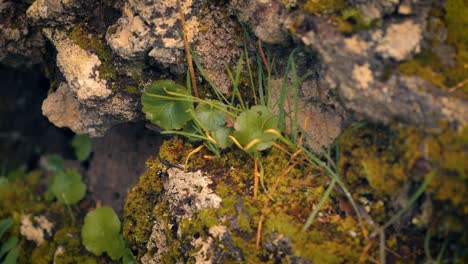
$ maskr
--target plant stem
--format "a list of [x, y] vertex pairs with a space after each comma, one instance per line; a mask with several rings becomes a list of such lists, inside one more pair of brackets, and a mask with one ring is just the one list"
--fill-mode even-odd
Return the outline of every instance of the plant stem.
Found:
[[190, 74], [193, 91], [194, 97], [199, 97], [198, 89], [197, 88], [194, 70], [192, 58], [189, 45], [188, 42], [187, 31], [185, 25], [185, 18], [180, 2], [180, 0], [177, 0], [177, 4], [179, 12], [183, 34], [183, 40], [185, 49], [186, 57]]

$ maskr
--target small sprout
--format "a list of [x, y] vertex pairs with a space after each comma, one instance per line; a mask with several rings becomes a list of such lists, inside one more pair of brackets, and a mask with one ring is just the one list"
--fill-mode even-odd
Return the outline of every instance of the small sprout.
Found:
[[[191, 118], [188, 110], [192, 108], [192, 102], [183, 99], [180, 95], [190, 97], [189, 91], [185, 88], [169, 80], [162, 80], [151, 83], [145, 90], [142, 96], [143, 111], [146, 115], [147, 119], [166, 130], [181, 129]], [[179, 96], [174, 95], [170, 93], [177, 93]]]
[[278, 129], [278, 121], [269, 108], [262, 105], [257, 105], [239, 115], [234, 126], [235, 130], [233, 134], [234, 138], [241, 144], [245, 151], [250, 152], [261, 151], [271, 147], [271, 142], [277, 139], [277, 135], [270, 133], [267, 130], [271, 129], [276, 130]]
[[74, 169], [69, 169], [66, 171], [59, 171], [53, 176], [52, 183], [49, 189], [50, 192], [56, 197], [59, 202], [69, 205], [74, 204], [81, 200], [85, 196], [86, 190], [86, 185], [82, 181], [82, 177], [79, 172]]
[[78, 160], [82, 162], [88, 159], [92, 151], [92, 142], [91, 138], [85, 135], [75, 135], [71, 143], [72, 147], [74, 148], [75, 154]]
[[84, 224], [82, 228], [82, 241], [87, 250], [98, 256], [105, 252], [114, 260], [117, 260], [124, 256], [124, 263], [131, 263], [131, 259], [129, 255], [131, 252], [126, 247], [122, 236], [120, 233], [121, 223], [118, 217], [112, 208], [105, 206], [93, 210], [87, 214], [84, 220]]

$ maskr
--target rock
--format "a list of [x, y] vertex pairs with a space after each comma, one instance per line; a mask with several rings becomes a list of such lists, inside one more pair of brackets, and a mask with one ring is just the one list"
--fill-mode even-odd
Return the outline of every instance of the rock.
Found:
[[[190, 172], [185, 172], [177, 168], [169, 168], [167, 171], [167, 179], [164, 180], [164, 193], [160, 201], [167, 201], [169, 206], [169, 211], [168, 211], [170, 222], [162, 220], [156, 220], [153, 226], [151, 235], [147, 244], [147, 253], [142, 257], [141, 261], [146, 264], [161, 263], [164, 256], [168, 253], [169, 243], [167, 236], [168, 226], [176, 227], [172, 234], [179, 235], [178, 225], [182, 220], [191, 218], [194, 213], [203, 209], [214, 208], [220, 207], [222, 200], [209, 186], [212, 182], [210, 175], [204, 175], [202, 171]], [[197, 249], [195, 256], [197, 263], [215, 263], [216, 255], [213, 254], [214, 250], [213, 239], [219, 239], [223, 237], [226, 232], [226, 227], [222, 226], [210, 228], [210, 237], [205, 240], [198, 238], [192, 238], [191, 245]]]
[[265, 0], [232, 0], [230, 3], [231, 8], [234, 10], [240, 22], [249, 24], [256, 36], [266, 43], [273, 44], [284, 44], [288, 38], [285, 30], [282, 24], [285, 18], [285, 12], [284, 8], [279, 1]]
[[[180, 18], [176, 0], [164, 1], [134, 1], [127, 2], [122, 11], [123, 15], [116, 23], [109, 28], [106, 37], [108, 44], [116, 54], [128, 60], [138, 60], [142, 61], [147, 57], [151, 58], [156, 64], [169, 69], [177, 75], [186, 72], [184, 44], [180, 35], [181, 29]], [[225, 65], [234, 68], [242, 54], [243, 45], [241, 28], [239, 24], [227, 14], [225, 10], [218, 7], [209, 5], [201, 0], [191, 0], [189, 1], [181, 1], [184, 15], [188, 41], [210, 79], [221, 92], [226, 93], [231, 85], [231, 81], [225, 70]]]
[[29, 19], [30, 19], [36, 24], [45, 24], [49, 26], [54, 26], [62, 24], [69, 24], [73, 23], [79, 12], [87, 2], [89, 5], [89, 1], [80, 1], [68, 0], [64, 1], [56, 0], [37, 0], [27, 9], [26, 13]]
[[391, 58], [395, 60], [400, 61], [407, 59], [412, 54], [416, 53], [420, 51], [420, 43], [422, 39], [422, 25], [418, 25], [410, 20], [406, 20], [401, 23], [392, 24], [387, 28], [384, 36], [378, 43], [376, 48], [376, 52], [380, 54], [384, 58]]
[[57, 50], [57, 64], [66, 81], [66, 84], [62, 84], [58, 90], [50, 95], [44, 102], [43, 107], [43, 113], [48, 117], [51, 122], [60, 127], [68, 127], [78, 134], [87, 134], [91, 136], [103, 136], [108, 129], [114, 125], [138, 119], [142, 115], [139, 111], [139, 99], [122, 93], [113, 93], [107, 81], [100, 78], [99, 67], [102, 63], [95, 54], [89, 51], [83, 49], [66, 36], [66, 34], [58, 30], [44, 29], [44, 33], [53, 43]]
[[[304, 136], [303, 141], [313, 152], [322, 152], [340, 136], [347, 121], [345, 110], [337, 103], [333, 107], [320, 104], [316, 104], [310, 103], [310, 100], [317, 96], [317, 97], [321, 97], [314, 94], [315, 95], [303, 96], [299, 96], [298, 100], [297, 123], [298, 126]], [[284, 107], [286, 115], [286, 128], [289, 132], [294, 112], [294, 95], [290, 90], [287, 94]], [[272, 85], [273, 99], [274, 105], [278, 105], [282, 86], [282, 80], [273, 80]], [[302, 85], [302, 89], [309, 91], [314, 90], [317, 92], [318, 87], [312, 87], [314, 82], [312, 81], [307, 81]], [[277, 112], [277, 108], [273, 109]]]
[[111, 100], [104, 102], [105, 103], [90, 106], [81, 103], [76, 97], [72, 89], [65, 83], [61, 83], [56, 92], [50, 94], [43, 103], [42, 110], [43, 114], [53, 123], [59, 127], [67, 127], [78, 134], [86, 134], [95, 137], [103, 136], [109, 128], [116, 124], [123, 123], [129, 120], [133, 120], [138, 118], [140, 114], [134, 110], [135, 105], [138, 105], [139, 101], [119, 94], [111, 97]]
[[[322, 81], [332, 90], [337, 89], [344, 106], [355, 113], [357, 117], [363, 118], [377, 122], [389, 123], [393, 121], [400, 121], [404, 123], [432, 128], [439, 127], [439, 120], [447, 120], [456, 125], [463, 125], [468, 123], [468, 102], [452, 94], [445, 92], [422, 78], [415, 76], [405, 76], [397, 72], [393, 73], [388, 77], [384, 71], [389, 67], [394, 67], [396, 61], [403, 61], [411, 58], [414, 53], [418, 52], [423, 43], [423, 31], [428, 10], [426, 5], [416, 18], [411, 19], [389, 20], [382, 28], [365, 31], [361, 31], [350, 36], [346, 36], [338, 32], [336, 28], [323, 18], [304, 15], [304, 23], [310, 23], [310, 30], [295, 34], [304, 44], [317, 51], [320, 57], [323, 69]], [[285, 27], [292, 27], [294, 17], [289, 17], [285, 23]]]
[[5, 66], [17, 68], [22, 67], [30, 67], [41, 62], [43, 59], [45, 40], [41, 33], [39, 28], [31, 27], [24, 11], [28, 4], [21, 1], [12, 1], [2, 0], [0, 3], [0, 64]]
[[95, 105], [95, 101], [106, 99], [112, 92], [107, 86], [107, 81], [100, 78], [98, 68], [101, 64], [101, 62], [97, 56], [91, 52], [84, 50], [67, 37], [65, 33], [57, 30], [44, 29], [44, 33], [52, 42], [57, 50], [57, 65], [64, 76], [68, 84], [68, 87], [76, 94], [78, 101], [84, 104]]

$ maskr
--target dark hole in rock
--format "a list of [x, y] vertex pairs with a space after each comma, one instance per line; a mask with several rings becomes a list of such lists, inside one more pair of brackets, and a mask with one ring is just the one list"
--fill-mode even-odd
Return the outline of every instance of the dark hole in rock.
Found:
[[46, 98], [50, 83], [48, 79], [43, 75], [42, 71], [38, 66], [30, 68], [16, 69], [0, 66], [0, 92], [2, 95], [0, 98], [0, 165], [2, 169], [6, 171], [15, 169], [22, 165], [26, 165], [28, 170], [37, 168], [39, 159], [41, 155], [54, 153], [60, 154], [66, 158], [73, 158], [73, 152], [70, 143], [73, 133], [68, 129], [59, 129], [52, 124], [43, 116], [41, 111], [42, 101]]

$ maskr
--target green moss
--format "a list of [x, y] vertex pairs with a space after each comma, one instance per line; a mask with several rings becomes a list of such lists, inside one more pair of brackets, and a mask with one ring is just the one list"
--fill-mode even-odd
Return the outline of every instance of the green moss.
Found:
[[[362, 197], [368, 197], [364, 200], [373, 201], [369, 206], [371, 216], [375, 222], [384, 223], [395, 213], [394, 205], [395, 195], [400, 195], [408, 186], [420, 186], [422, 181], [431, 171], [435, 171], [436, 175], [425, 191], [426, 197], [431, 197], [432, 214], [423, 228], [438, 230], [447, 233], [451, 232], [460, 238], [456, 243], [467, 244], [463, 237], [465, 227], [461, 227], [468, 214], [468, 201], [465, 194], [468, 190], [468, 165], [466, 161], [468, 157], [468, 130], [466, 126], [457, 130], [443, 124], [441, 131], [428, 131], [409, 127], [397, 126], [387, 128], [367, 126], [354, 132], [353, 135], [342, 140], [340, 146], [342, 153], [340, 164], [344, 179], [353, 191], [354, 198], [358, 200]], [[416, 238], [397, 234], [398, 245], [411, 248], [423, 242], [414, 242]], [[413, 190], [407, 195], [412, 195]]]
[[[447, 0], [444, 7], [445, 13], [433, 9], [429, 18], [428, 29], [431, 39], [431, 46], [419, 54], [413, 59], [405, 62], [400, 65], [398, 69], [401, 73], [408, 75], [417, 75], [429, 81], [441, 89], [448, 91], [455, 91], [460, 96], [464, 98], [468, 98], [468, 87], [466, 66], [468, 63], [468, 33], [464, 30], [459, 30], [468, 27], [468, 19], [464, 11], [468, 8], [466, 1], [460, 0]], [[454, 61], [453, 65], [446, 65], [441, 62], [443, 58], [439, 58], [433, 49], [441, 45], [452, 45], [455, 49], [455, 54], [454, 58], [447, 58]], [[440, 35], [447, 30], [447, 39], [441, 42]], [[445, 56], [452, 56], [448, 52]]]
[[273, 217], [269, 217], [265, 224], [265, 234], [278, 233], [285, 235], [293, 241], [293, 251], [295, 255], [300, 256], [314, 263], [334, 263], [357, 262], [362, 251], [362, 245], [359, 238], [354, 238], [350, 235], [350, 231], [357, 232], [356, 222], [352, 218], [338, 219], [333, 223], [327, 225], [315, 224], [311, 230], [307, 232], [302, 231], [302, 224], [290, 215], [279, 213]]
[[324, 13], [332, 13], [340, 10], [346, 7], [346, 4], [344, 0], [308, 0], [300, 7], [306, 11], [311, 14]]
[[359, 9], [355, 8], [346, 8], [341, 11], [341, 15], [334, 18], [338, 23], [338, 29], [343, 33], [354, 33], [363, 30], [368, 30], [382, 25], [382, 19], [372, 19], [365, 16]]
[[124, 87], [124, 91], [129, 94], [140, 94], [140, 90], [137, 86], [131, 85], [125, 85]]
[[48, 264], [53, 262], [54, 255], [56, 248], [55, 244], [51, 243], [45, 242], [33, 250], [31, 256], [32, 263], [39, 264]]
[[11, 229], [14, 236], [19, 236], [19, 225], [21, 221], [21, 216], [24, 214], [36, 214], [46, 209], [47, 205], [42, 200], [40, 193], [41, 186], [39, 185], [42, 174], [38, 171], [34, 171], [24, 175], [18, 175], [17, 178], [6, 184], [0, 186], [0, 219], [11, 217], [14, 221], [14, 225]]
[[[362, 237], [354, 238], [348, 234], [352, 230], [357, 232], [355, 222], [351, 218], [341, 219], [338, 214], [322, 215], [322, 221], [334, 222], [330, 225], [319, 224], [306, 232], [301, 231], [303, 223], [322, 196], [328, 179], [323, 176], [318, 177], [319, 171], [306, 166], [297, 166], [289, 170], [287, 174], [282, 173], [290, 164], [289, 156], [276, 149], [270, 149], [259, 160], [265, 169], [264, 182], [266, 188], [270, 189], [280, 176], [282, 177], [276, 190], [272, 195], [273, 200], [265, 211], [266, 215], [265, 227], [262, 233], [262, 243], [266, 243], [272, 233], [280, 233], [291, 238], [295, 245], [292, 255], [288, 255], [284, 260], [299, 256], [308, 260], [339, 262], [348, 259], [357, 259], [362, 248]], [[194, 236], [206, 237], [210, 227], [221, 224], [228, 227], [232, 245], [217, 241], [219, 247], [227, 249], [234, 246], [241, 251], [247, 263], [256, 263], [269, 254], [265, 249], [255, 251], [255, 240], [257, 227], [263, 205], [268, 198], [261, 188], [258, 198], [254, 200], [252, 190], [254, 177], [252, 160], [239, 150], [231, 149], [226, 151], [219, 157], [210, 156], [206, 149], [194, 154], [189, 160], [187, 167], [192, 171], [200, 169], [210, 175], [214, 175], [212, 187], [223, 200], [220, 208], [202, 210], [179, 223], [179, 239], [174, 239], [171, 230], [167, 227], [166, 234], [170, 248], [170, 252], [164, 261], [171, 262], [189, 255], [180, 252], [180, 247], [189, 243]], [[171, 163], [182, 164], [194, 146], [176, 137], [163, 143], [159, 155]], [[146, 178], [148, 173], [155, 174], [155, 168], [164, 169], [153, 158], [147, 162], [148, 168], [139, 183], [130, 193], [128, 200], [156, 201], [148, 196], [149, 191], [140, 191], [149, 187], [144, 185], [153, 184]], [[158, 219], [169, 224], [168, 206], [164, 203], [156, 205], [150, 214], [148, 209], [134, 211], [133, 206], [141, 209], [141, 204], [127, 201], [126, 210], [145, 219]], [[327, 202], [323, 209], [324, 213], [331, 210], [333, 203]], [[150, 222], [141, 221], [146, 227], [148, 233], [151, 229]], [[235, 260], [227, 256], [222, 260], [227, 263]], [[135, 231], [128, 238], [134, 241]], [[199, 249], [187, 249], [194, 254]], [[138, 189], [138, 198], [132, 195]], [[132, 228], [143, 231], [135, 224]], [[144, 254], [143, 242], [140, 253]], [[125, 219], [134, 221], [134, 217]], [[324, 242], [332, 237], [332, 241]]]
[[[15, 223], [13, 228], [11, 228], [11, 235], [17, 236], [20, 239], [19, 244], [20, 250], [19, 263], [56, 263], [60, 264], [67, 263], [103, 263], [103, 258], [97, 258], [90, 253], [81, 245], [80, 228], [76, 222], [82, 217], [83, 213], [78, 211], [78, 207], [72, 206], [71, 210], [75, 217], [75, 221], [73, 220], [69, 210], [63, 205], [58, 202], [43, 200], [43, 193], [46, 187], [41, 184], [44, 180], [40, 171], [33, 171], [24, 175], [19, 175], [14, 179], [0, 188], [0, 218], [7, 217], [12, 217]], [[27, 214], [34, 216], [41, 215], [53, 223], [54, 227], [54, 234], [52, 239], [46, 236], [46, 240], [41, 245], [36, 247], [34, 243], [27, 241], [24, 237], [19, 234], [21, 217]], [[56, 254], [59, 246], [64, 249], [63, 254]]]
[[112, 82], [116, 80], [117, 76], [117, 72], [114, 67], [112, 63], [112, 52], [110, 48], [105, 44], [104, 35], [103, 33], [99, 34], [96, 33], [92, 34], [86, 30], [86, 29], [83, 25], [79, 25], [74, 27], [68, 35], [72, 41], [83, 49], [95, 52], [101, 62], [101, 64], [98, 69], [100, 78], [107, 80]]
[[81, 228], [77, 227], [67, 227], [57, 231], [54, 236], [54, 241], [58, 247], [62, 247], [63, 253], [61, 254], [57, 254], [54, 259], [54, 263], [60, 264], [79, 263], [93, 264], [100, 263], [105, 263], [104, 258], [98, 258], [91, 253], [86, 250], [82, 244], [81, 239]]
[[159, 162], [156, 158], [152, 158], [147, 161], [147, 169], [141, 177], [140, 176], [139, 182], [129, 193], [125, 204], [124, 211], [123, 233], [125, 238], [128, 239], [133, 249], [136, 249], [141, 255], [141, 252], [146, 250], [145, 246], [151, 233], [154, 218], [152, 213], [155, 201], [158, 199], [161, 194], [163, 188], [161, 180], [158, 175], [159, 169]]

